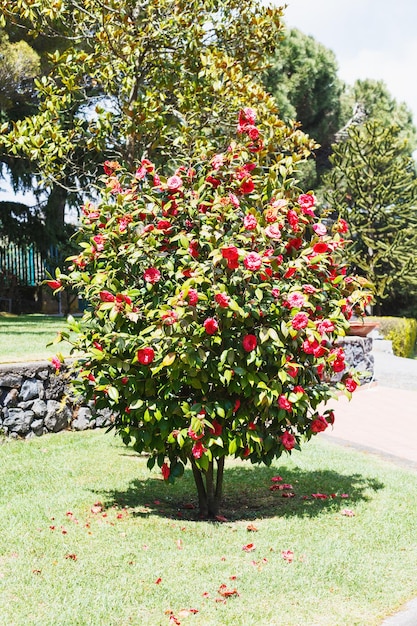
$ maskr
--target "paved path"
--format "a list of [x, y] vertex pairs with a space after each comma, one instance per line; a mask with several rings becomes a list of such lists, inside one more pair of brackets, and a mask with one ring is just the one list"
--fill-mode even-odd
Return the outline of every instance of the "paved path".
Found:
[[325, 436], [334, 440], [351, 444], [355, 447], [371, 450], [417, 468], [417, 361], [396, 357], [392, 355], [374, 351], [376, 384], [371, 384], [355, 392], [350, 402], [342, 395], [339, 400], [329, 403], [335, 411], [336, 418], [333, 430], [327, 429]]

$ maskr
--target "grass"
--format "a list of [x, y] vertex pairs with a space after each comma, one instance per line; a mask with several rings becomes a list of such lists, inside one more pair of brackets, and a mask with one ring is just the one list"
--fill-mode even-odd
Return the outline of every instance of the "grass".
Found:
[[[26, 441], [5, 441], [0, 447], [0, 612], [3, 624], [55, 626], [147, 626], [181, 624], [185, 626], [301, 626], [374, 626], [417, 592], [415, 569], [417, 546], [415, 515], [417, 508], [417, 473], [318, 439], [288, 458], [278, 460], [272, 468], [254, 467], [235, 461], [228, 462], [225, 480], [224, 524], [196, 520], [194, 487], [190, 470], [174, 486], [166, 485], [156, 470], [149, 474], [145, 458], [124, 447], [117, 438], [98, 430], [81, 433], [62, 433]], [[293, 486], [294, 497], [282, 497], [283, 491], [268, 489], [277, 474]], [[311, 498], [312, 493], [337, 494], [325, 499]], [[282, 551], [293, 551], [293, 562], [284, 559]], [[252, 552], [241, 549], [254, 543]], [[344, 515], [345, 508], [354, 512], [353, 516]]]
[[47, 359], [59, 352], [66, 356], [70, 350], [70, 345], [63, 343], [47, 347], [47, 344], [54, 340], [58, 332], [64, 330], [66, 325], [66, 320], [61, 317], [49, 316], [40, 314], [24, 315], [17, 316], [3, 313], [0, 317], [0, 363], [8, 363], [27, 360], [27, 361]]

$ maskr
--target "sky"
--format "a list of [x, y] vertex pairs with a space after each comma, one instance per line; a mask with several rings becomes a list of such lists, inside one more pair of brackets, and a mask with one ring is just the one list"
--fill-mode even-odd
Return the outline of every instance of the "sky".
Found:
[[[339, 67], [339, 77], [348, 84], [353, 84], [356, 79], [372, 79], [384, 81], [393, 97], [399, 102], [405, 102], [412, 112], [415, 126], [417, 123], [417, 0], [286, 0], [287, 7], [284, 13], [284, 20], [287, 26], [297, 28], [307, 35], [311, 35], [320, 43], [334, 51]], [[285, 3], [275, 2], [278, 6]]]

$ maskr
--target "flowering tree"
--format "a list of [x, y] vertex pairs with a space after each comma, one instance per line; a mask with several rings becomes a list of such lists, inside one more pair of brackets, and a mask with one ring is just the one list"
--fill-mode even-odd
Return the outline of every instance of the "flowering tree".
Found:
[[[276, 458], [334, 422], [331, 410], [318, 412], [318, 406], [335, 392], [330, 376], [345, 369], [344, 353], [334, 342], [345, 333], [351, 311], [361, 309], [363, 293], [353, 278], [347, 278], [338, 258], [347, 224], [341, 219], [330, 230], [316, 211], [314, 195], [300, 193], [291, 177], [296, 155], [286, 155], [275, 144], [272, 128], [256, 126], [255, 112], [248, 107], [239, 113], [238, 142], [232, 141], [226, 150], [179, 169], [168, 179], [161, 179], [150, 161], [143, 159], [134, 175], [124, 173], [117, 162], [105, 163], [106, 186], [100, 206], [83, 206], [84, 219], [80, 235], [81, 254], [72, 258], [69, 273], [48, 282], [53, 289], [74, 285], [91, 305], [80, 321], [70, 320], [70, 328], [77, 333], [76, 349], [83, 351], [77, 385], [87, 398], [94, 398], [97, 407], [112, 406], [115, 416], [115, 427], [123, 440], [139, 452], [150, 451], [149, 468], [157, 463], [169, 483], [183, 474], [185, 465], [190, 462], [197, 487], [201, 516], [216, 516], [221, 500], [224, 462], [227, 455], [269, 465]], [[346, 371], [337, 387], [349, 393], [357, 387], [355, 376]]]

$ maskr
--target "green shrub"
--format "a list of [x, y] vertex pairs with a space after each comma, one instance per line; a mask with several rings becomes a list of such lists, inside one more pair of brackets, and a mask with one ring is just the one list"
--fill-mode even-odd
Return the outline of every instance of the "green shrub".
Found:
[[385, 339], [391, 340], [394, 354], [401, 357], [409, 358], [413, 356], [415, 349], [415, 345], [417, 337], [417, 320], [409, 318], [385, 317], [377, 318], [379, 325], [379, 330]]

